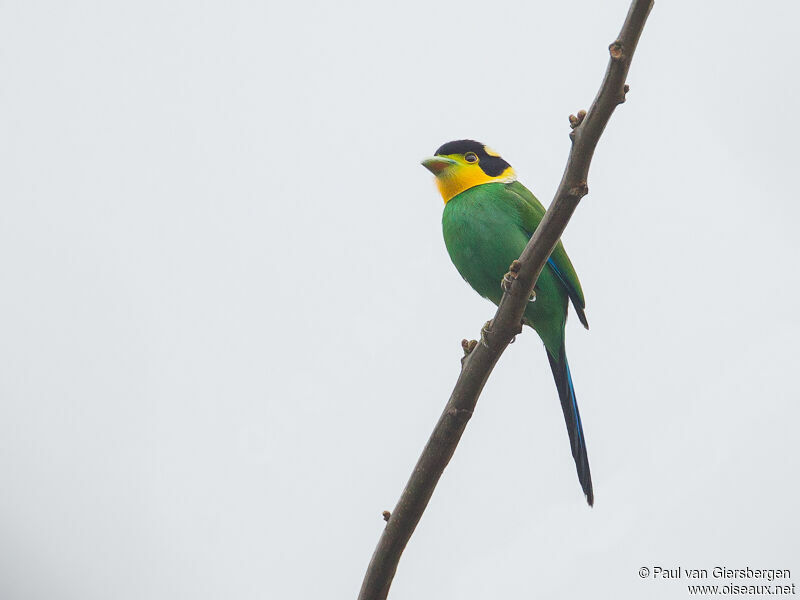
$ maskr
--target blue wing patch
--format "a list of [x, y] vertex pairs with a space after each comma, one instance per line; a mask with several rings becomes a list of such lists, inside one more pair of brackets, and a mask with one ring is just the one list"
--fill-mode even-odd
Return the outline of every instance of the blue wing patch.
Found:
[[581, 301], [576, 291], [567, 281], [557, 266], [552, 257], [548, 259], [547, 263], [551, 268], [563, 285], [572, 303], [578, 317], [584, 327], [588, 329], [588, 322], [585, 315], [584, 309], [581, 305]]

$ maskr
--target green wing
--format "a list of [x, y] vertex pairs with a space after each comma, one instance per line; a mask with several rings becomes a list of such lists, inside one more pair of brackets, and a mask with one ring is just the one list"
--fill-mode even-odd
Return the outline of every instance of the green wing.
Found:
[[[588, 329], [588, 322], [585, 315], [585, 301], [583, 293], [578, 277], [561, 241], [559, 241], [550, 256], [548, 263], [556, 275], [563, 284], [574, 307], [577, 315], [582, 324]], [[522, 221], [522, 225], [530, 237], [538, 226], [545, 213], [545, 208], [533, 194], [523, 185], [517, 181], [506, 186], [520, 201], [518, 208]]]

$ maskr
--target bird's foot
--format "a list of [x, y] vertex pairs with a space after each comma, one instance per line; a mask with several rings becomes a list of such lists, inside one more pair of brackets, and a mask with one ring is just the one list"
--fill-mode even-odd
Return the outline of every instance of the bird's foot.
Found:
[[463, 366], [463, 364], [467, 357], [475, 348], [479, 343], [475, 340], [471, 340], [463, 339], [461, 343], [464, 352], [464, 356], [460, 359]]
[[521, 264], [519, 260], [514, 260], [509, 267], [509, 271], [505, 274], [501, 282], [501, 286], [502, 290], [506, 293], [510, 293], [513, 283], [517, 279], [519, 272], [521, 268]]
[[481, 329], [480, 342], [484, 347], [489, 348], [488, 340], [487, 338], [488, 334], [492, 332], [493, 320], [488, 320]]

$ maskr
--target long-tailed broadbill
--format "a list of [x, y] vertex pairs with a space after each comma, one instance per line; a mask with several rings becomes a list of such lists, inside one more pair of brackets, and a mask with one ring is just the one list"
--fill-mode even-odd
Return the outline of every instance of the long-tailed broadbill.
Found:
[[[502, 282], [512, 262], [518, 258], [542, 219], [546, 210], [533, 194], [518, 181], [514, 169], [500, 155], [481, 143], [471, 140], [457, 140], [442, 145], [431, 158], [423, 160], [422, 164], [436, 176], [436, 183], [445, 203], [442, 222], [445, 245], [452, 261], [461, 275], [475, 291], [498, 305], [503, 295]], [[534, 294], [525, 309], [523, 323], [533, 328], [543, 341], [556, 385], [568, 431], [570, 444], [580, 483], [589, 505], [593, 505], [594, 497], [585, 439], [571, 374], [565, 350], [565, 325], [570, 301], [581, 323], [588, 329], [583, 291], [574, 268], [560, 240], [539, 276], [534, 288]]]

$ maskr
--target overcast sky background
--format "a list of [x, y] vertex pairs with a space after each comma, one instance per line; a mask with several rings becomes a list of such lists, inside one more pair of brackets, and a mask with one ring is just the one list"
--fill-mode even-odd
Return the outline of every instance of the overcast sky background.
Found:
[[[462, 337], [475, 337], [495, 308], [472, 292], [450, 263], [441, 236], [442, 201], [420, 160], [448, 140], [473, 137], [497, 149], [546, 205], [552, 200], [569, 148], [567, 115], [591, 104], [629, 2], [410, 2], [0, 2], [0, 596], [5, 600], [355, 598], [380, 532], [457, 378]], [[660, 2], [651, 14], [629, 75], [630, 93], [609, 124], [592, 164], [589, 191], [563, 237], [586, 291], [590, 333], [571, 318], [566, 340], [587, 438], [596, 495], [596, 508], [588, 509], [578, 484], [555, 388], [540, 340], [529, 330], [505, 354], [486, 387], [469, 427], [400, 563], [392, 598], [682, 598], [687, 581], [641, 580], [640, 566], [790, 568], [800, 578], [797, 507], [800, 446], [797, 435], [798, 237], [797, 6], [792, 3]]]

